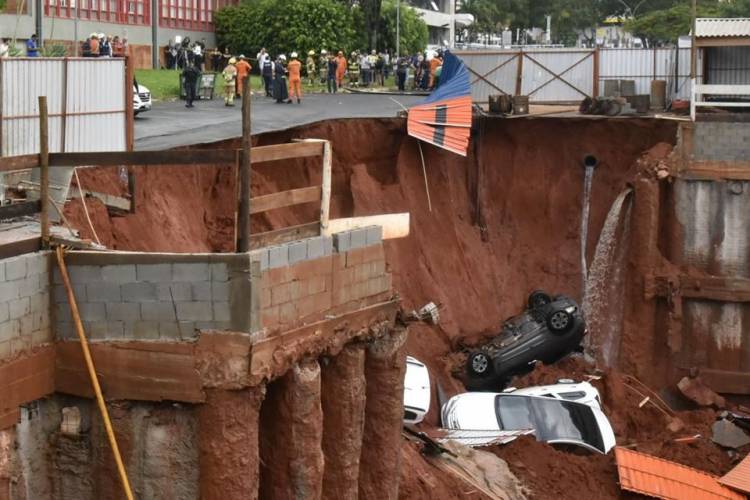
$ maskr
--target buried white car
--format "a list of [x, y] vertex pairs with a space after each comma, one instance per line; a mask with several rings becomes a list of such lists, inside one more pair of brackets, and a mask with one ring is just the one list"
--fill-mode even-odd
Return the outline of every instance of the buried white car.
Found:
[[470, 392], [454, 396], [443, 406], [441, 414], [443, 428], [450, 429], [484, 431], [508, 431], [533, 430], [537, 440], [553, 444], [564, 444], [580, 446], [589, 450], [607, 454], [616, 444], [613, 430], [607, 418], [599, 408], [571, 401], [540, 396], [521, 395], [513, 393]]
[[599, 391], [589, 382], [583, 382], [577, 383], [570, 379], [560, 379], [557, 384], [538, 386], [534, 386], [518, 389], [514, 387], [507, 388], [502, 392], [506, 394], [526, 395], [546, 397], [562, 400], [567, 400], [585, 404], [594, 408], [601, 410], [601, 403]]
[[403, 420], [405, 424], [417, 424], [423, 420], [430, 407], [431, 391], [429, 373], [426, 366], [415, 358], [408, 356], [404, 384], [404, 418]]

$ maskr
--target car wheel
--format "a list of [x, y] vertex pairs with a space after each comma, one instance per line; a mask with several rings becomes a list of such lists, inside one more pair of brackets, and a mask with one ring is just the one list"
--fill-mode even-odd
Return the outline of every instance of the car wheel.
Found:
[[549, 313], [546, 319], [547, 326], [553, 333], [563, 333], [568, 331], [573, 325], [573, 318], [571, 314], [561, 308], [560, 310], [555, 310]]
[[480, 351], [471, 354], [467, 361], [468, 370], [471, 375], [482, 377], [488, 376], [492, 371], [492, 361], [486, 353]]
[[541, 290], [534, 290], [529, 296], [527, 300], [527, 304], [529, 309], [534, 309], [551, 303], [551, 299], [549, 295], [545, 292]]

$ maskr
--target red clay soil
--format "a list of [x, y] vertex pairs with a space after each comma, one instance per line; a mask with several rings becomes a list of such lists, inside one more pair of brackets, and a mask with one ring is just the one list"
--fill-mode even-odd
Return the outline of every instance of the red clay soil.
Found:
[[[411, 326], [407, 352], [425, 362], [448, 395], [464, 390], [450, 372], [461, 361], [455, 350], [496, 333], [503, 320], [519, 311], [529, 291], [538, 288], [582, 298], [579, 235], [583, 181], [582, 157], [593, 153], [600, 161], [593, 178], [588, 249], [589, 261], [611, 202], [645, 166], [635, 160], [649, 149], [648, 165], [667, 155], [676, 139], [675, 122], [644, 119], [609, 120], [540, 118], [515, 120], [486, 120], [482, 137], [474, 137], [467, 159], [430, 146], [423, 146], [432, 207], [429, 211], [417, 142], [406, 136], [404, 119], [361, 119], [329, 121], [254, 138], [257, 145], [287, 142], [294, 138], [325, 138], [333, 143], [332, 217], [339, 217], [408, 211], [412, 214], [410, 237], [386, 242], [387, 261], [405, 308], [417, 308], [432, 300], [441, 306], [439, 327]], [[235, 178], [232, 167], [136, 168], [136, 213], [122, 217], [109, 216], [100, 204], [88, 202], [97, 232], [105, 245], [117, 249], [163, 251], [232, 251], [234, 230]], [[526, 438], [496, 451], [537, 491], [537, 498], [611, 498], [619, 496], [612, 457], [571, 455]], [[637, 448], [671, 458], [681, 458], [705, 470], [726, 471], [726, 455], [704, 438], [696, 444], [662, 444], [667, 432], [661, 415], [647, 404], [642, 409], [612, 373], [602, 380], [606, 414], [610, 415], [620, 443], [660, 441]], [[320, 162], [309, 159], [253, 166], [253, 195], [310, 185], [320, 181]], [[460, 484], [420, 469], [430, 467], [405, 445], [401, 498], [465, 498]], [[252, 220], [256, 231], [316, 220], [317, 207], [307, 206], [291, 210], [278, 210]], [[80, 172], [85, 189], [122, 194], [123, 187], [115, 170], [95, 169]], [[67, 205], [65, 214], [85, 236], [89, 235], [79, 201]], [[695, 423], [692, 415], [683, 419], [687, 425], [679, 436], [699, 429], [704, 437], [710, 415]], [[652, 346], [646, 343], [631, 345], [627, 355], [637, 357]], [[437, 425], [437, 402], [425, 425]], [[221, 147], [236, 147], [231, 141]]]

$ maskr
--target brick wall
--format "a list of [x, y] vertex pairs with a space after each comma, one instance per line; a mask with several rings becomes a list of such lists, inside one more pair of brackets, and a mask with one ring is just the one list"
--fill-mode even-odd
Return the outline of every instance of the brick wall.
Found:
[[49, 252], [37, 252], [16, 257], [0, 260], [0, 361], [35, 346], [51, 341], [49, 280], [50, 256]]
[[693, 157], [697, 160], [706, 160], [747, 161], [750, 157], [750, 123], [716, 122], [696, 122], [694, 126], [693, 141]]
[[[228, 329], [247, 330], [241, 308], [231, 309], [232, 296], [249, 296], [249, 260], [246, 255], [124, 254], [78, 252], [70, 255], [69, 273], [86, 333], [90, 339], [180, 340], [195, 337], [197, 329]], [[57, 268], [54, 273], [54, 301], [56, 305], [56, 332], [59, 339], [76, 338], [65, 291]]]
[[286, 330], [302, 324], [322, 319], [325, 315], [354, 310], [386, 300], [391, 296], [391, 276], [386, 270], [381, 228], [374, 227], [339, 233], [323, 242], [324, 255], [318, 256], [318, 239], [307, 240], [307, 259], [301, 259], [303, 241], [265, 249], [254, 255], [261, 261], [260, 312], [260, 326], [269, 330]]

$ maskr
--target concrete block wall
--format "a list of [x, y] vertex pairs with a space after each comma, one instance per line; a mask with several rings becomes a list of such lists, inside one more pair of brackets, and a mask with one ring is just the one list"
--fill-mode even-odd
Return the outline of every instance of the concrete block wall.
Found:
[[720, 122], [696, 122], [694, 126], [693, 139], [693, 157], [697, 160], [742, 161], [750, 160], [750, 123]]
[[52, 340], [50, 313], [50, 252], [37, 252], [0, 260], [0, 360], [13, 356], [23, 351]]
[[[255, 257], [263, 264], [268, 251], [268, 265], [261, 265], [260, 308], [260, 326], [270, 331], [282, 329], [286, 330], [302, 324], [323, 319], [326, 314], [335, 314], [353, 310], [380, 302], [390, 298], [392, 285], [391, 276], [386, 270], [384, 249], [382, 243], [382, 227], [370, 227], [335, 234], [331, 237], [320, 237], [261, 250]], [[293, 255], [301, 254], [300, 247], [307, 243], [308, 258], [292, 262], [287, 265], [277, 266], [285, 257], [294, 261]], [[331, 251], [320, 257], [317, 249], [320, 239], [324, 239], [323, 246]]]
[[[82, 320], [88, 337], [93, 340], [117, 340], [126, 339], [149, 340], [180, 340], [194, 338], [198, 329], [228, 329], [247, 330], [236, 311], [232, 311], [231, 296], [248, 295], [241, 290], [249, 290], [249, 260], [246, 255], [208, 255], [116, 253], [82, 253], [73, 254], [76, 260], [69, 263], [69, 272]], [[59, 271], [53, 273], [57, 336], [60, 340], [77, 338]]]

